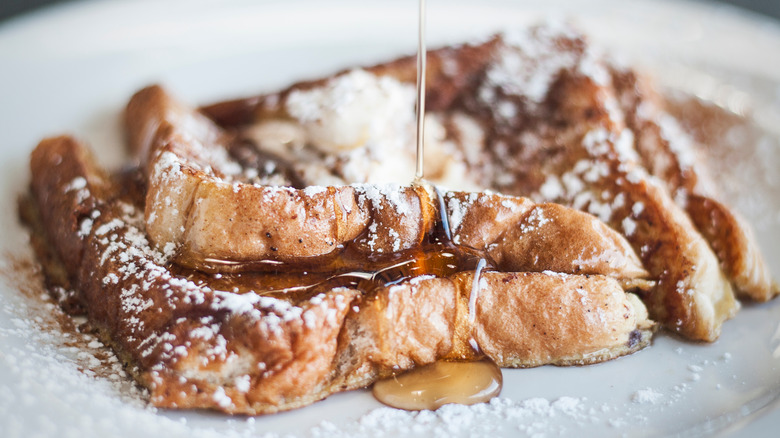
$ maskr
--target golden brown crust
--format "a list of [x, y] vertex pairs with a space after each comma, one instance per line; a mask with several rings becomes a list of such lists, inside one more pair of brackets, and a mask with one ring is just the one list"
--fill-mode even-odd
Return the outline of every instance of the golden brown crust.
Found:
[[[697, 143], [695, 136], [683, 130], [683, 126], [667, 112], [664, 100], [654, 89], [649, 79], [630, 70], [611, 69], [612, 75], [619, 101], [627, 116], [627, 122], [635, 134], [637, 149], [643, 164], [654, 175], [661, 178], [716, 253], [723, 270], [733, 284], [738, 296], [758, 301], [766, 301], [780, 293], [780, 288], [773, 280], [749, 225], [727, 206], [718, 200], [714, 182], [704, 166], [695, 164], [702, 162], [703, 146]], [[693, 113], [704, 113], [704, 108], [697, 108]]]
[[780, 287], [773, 279], [766, 263], [761, 253], [751, 228], [738, 214], [723, 204], [709, 197], [692, 194], [687, 197], [686, 210], [690, 215], [697, 228], [708, 241], [718, 257], [720, 261], [722, 269], [733, 283], [740, 296], [759, 302], [765, 302], [780, 294]]
[[455, 329], [456, 319], [455, 301], [458, 294], [454, 284], [447, 279], [430, 276], [421, 276], [397, 285], [381, 288], [363, 301], [351, 317], [346, 328], [342, 345], [357, 349], [357, 354], [365, 361], [372, 363], [379, 373], [386, 374], [398, 369], [409, 369], [415, 366], [430, 363], [442, 357], [452, 349], [452, 334]]
[[[41, 205], [45, 205], [46, 209], [41, 209], [42, 222], [45, 226], [45, 231], [52, 240], [63, 243], [55, 247], [67, 271], [71, 273], [78, 271], [83, 249], [83, 232], [80, 225], [81, 220], [89, 217], [92, 211], [99, 207], [98, 201], [105, 193], [107, 186], [105, 174], [97, 168], [89, 151], [69, 136], [60, 136], [43, 140], [40, 146], [33, 151], [30, 162], [31, 172], [36, 175], [31, 184], [31, 191]], [[50, 187], [60, 187], [59, 193], [50, 193]]]
[[638, 312], [618, 282], [606, 276], [582, 276], [548, 272], [538, 273], [516, 273], [484, 272], [477, 281], [478, 287], [472, 289], [474, 274], [469, 272], [459, 273], [455, 280], [465, 301], [472, 299], [471, 294], [477, 294], [466, 316], [472, 319], [470, 335], [481, 351], [500, 366], [529, 367], [547, 364], [566, 365], [598, 362], [636, 351], [648, 344], [652, 327], [642, 309]]
[[631, 201], [642, 202], [644, 208], [637, 218], [637, 228], [628, 240], [638, 249], [645, 266], [658, 281], [658, 286], [644, 297], [652, 318], [664, 322], [665, 326], [695, 340], [714, 341], [719, 335], [723, 322], [734, 316], [739, 306], [733, 295], [730, 283], [718, 266], [718, 261], [705, 241], [682, 210], [657, 186], [646, 181], [633, 186]]
[[[503, 270], [521, 272], [538, 270], [537, 265], [556, 272], [576, 274], [592, 274], [599, 273], [621, 279], [647, 278], [648, 274], [637, 256], [622, 236], [592, 216], [581, 212], [574, 213], [559, 204], [543, 203], [535, 206], [514, 226], [510, 228], [492, 244], [489, 251], [498, 262]], [[587, 229], [589, 233], [582, 233]]]

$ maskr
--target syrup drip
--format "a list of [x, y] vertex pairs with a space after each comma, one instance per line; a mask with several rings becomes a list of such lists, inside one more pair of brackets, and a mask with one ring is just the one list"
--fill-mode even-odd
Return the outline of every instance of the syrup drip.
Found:
[[479, 261], [477, 266], [475, 270], [475, 274], [473, 278], [472, 285], [469, 302], [469, 315], [468, 319], [470, 323], [474, 322], [476, 315], [476, 302], [478, 298], [479, 290], [479, 281], [481, 274], [483, 270], [486, 266], [486, 260], [483, 258], [479, 260]]
[[373, 389], [373, 396], [381, 402], [392, 407], [409, 410], [433, 410], [450, 403], [456, 403], [468, 405], [486, 402], [499, 394], [502, 388], [503, 379], [500, 368], [492, 361], [483, 360], [474, 362], [456, 362], [440, 361], [417, 368], [411, 372], [404, 373], [375, 383]]
[[[475, 321], [476, 315], [476, 308], [479, 292], [479, 282], [481, 274], [486, 265], [486, 259], [481, 258], [475, 270], [475, 274], [472, 281], [472, 286], [468, 306], [468, 319], [470, 325]], [[478, 344], [472, 336], [469, 340], [470, 345], [475, 351], [480, 352]]]
[[446, 210], [446, 206], [444, 203], [444, 199], [443, 195], [438, 187], [434, 186], [433, 187], [439, 207], [441, 226], [445, 237], [448, 242], [452, 242], [452, 232], [450, 228], [449, 219]]

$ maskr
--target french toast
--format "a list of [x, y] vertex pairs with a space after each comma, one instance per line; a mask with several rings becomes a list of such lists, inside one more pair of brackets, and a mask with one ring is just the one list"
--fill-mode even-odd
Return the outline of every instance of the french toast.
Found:
[[[54, 255], [47, 270], [64, 269], [77, 311], [83, 309], [92, 328], [118, 353], [158, 407], [215, 409], [229, 413], [262, 414], [301, 407], [339, 391], [367, 386], [376, 380], [438, 360], [475, 360], [485, 356], [502, 367], [589, 364], [631, 353], [649, 345], [656, 321], [694, 340], [715, 340], [723, 322], [739, 308], [730, 285], [738, 275], [726, 268], [731, 252], [709, 248], [719, 230], [701, 231], [674, 199], [663, 175], [651, 176], [635, 150], [630, 126], [607, 67], [575, 32], [541, 27], [516, 35], [497, 36], [481, 43], [441, 49], [428, 54], [428, 184], [411, 184], [414, 58], [406, 58], [297, 85], [277, 93], [215, 104], [198, 110], [179, 102], [156, 85], [139, 91], [129, 102], [125, 115], [128, 149], [135, 165], [113, 174], [98, 168], [86, 146], [67, 136], [44, 139], [31, 155], [31, 222], [37, 222]], [[762, 261], [754, 242], [747, 238], [737, 252], [749, 271]]]
[[[294, 282], [281, 289], [274, 285], [285, 275], [274, 272], [212, 273], [172, 264], [164, 252], [153, 249], [146, 233], [142, 201], [155, 193], [134, 188], [143, 184], [140, 169], [134, 177], [119, 175], [112, 181], [95, 165], [83, 145], [68, 137], [45, 139], [32, 154], [31, 164], [33, 176], [32, 191], [47, 235], [68, 237], [50, 239], [64, 265], [92, 327], [128, 362], [139, 381], [150, 389], [152, 402], [159, 406], [185, 408], [213, 408], [232, 413], [267, 413], [303, 406], [339, 390], [362, 387], [381, 377], [440, 359], [474, 359], [485, 355], [501, 366], [526, 366], [591, 363], [630, 353], [648, 344], [653, 326], [641, 302], [621, 286], [646, 276], [637, 258], [617, 234], [583, 213], [550, 204], [535, 204], [526, 199], [480, 194], [472, 202], [483, 208], [496, 202], [492, 212], [524, 205], [527, 215], [550, 208], [558, 215], [572, 215], [571, 222], [546, 219], [570, 233], [582, 231], [565, 227], [586, 221], [594, 227], [595, 239], [573, 253], [577, 255], [598, 245], [617, 256], [603, 271], [595, 263], [584, 266], [591, 274], [583, 275], [548, 271], [519, 273], [495, 270], [474, 278], [474, 272], [429, 269], [423, 266], [420, 273], [372, 282], [340, 283], [330, 272], [308, 285], [305, 272], [294, 272]], [[523, 214], [498, 224], [503, 227], [524, 220]], [[580, 260], [570, 260], [569, 272], [582, 269]], [[517, 312], [537, 315], [521, 322]], [[413, 257], [412, 262], [425, 264], [426, 260]], [[399, 264], [397, 257], [388, 260], [393, 265]]]

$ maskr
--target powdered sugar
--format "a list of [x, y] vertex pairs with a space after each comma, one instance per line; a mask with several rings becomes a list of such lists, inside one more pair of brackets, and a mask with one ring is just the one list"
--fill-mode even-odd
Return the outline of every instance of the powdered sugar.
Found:
[[660, 128], [663, 139], [668, 142], [669, 149], [673, 152], [678, 161], [679, 166], [683, 169], [689, 168], [694, 165], [696, 161], [696, 157], [690, 136], [682, 130], [678, 122], [668, 114], [664, 113], [658, 116], [657, 123]]
[[311, 185], [304, 188], [304, 195], [308, 197], [313, 197], [313, 196], [327, 192], [327, 187], [323, 186]]
[[357, 192], [360, 203], [364, 205], [367, 201], [375, 210], [380, 210], [384, 208], [385, 203], [397, 213], [401, 215], [408, 215], [412, 214], [412, 208], [409, 200], [404, 195], [402, 188], [399, 184], [353, 184]]
[[[446, 405], [434, 411], [407, 412], [390, 408], [381, 408], [371, 411], [345, 427], [338, 427], [329, 422], [324, 422], [310, 431], [311, 437], [326, 438], [332, 437], [385, 436], [425, 436], [436, 437], [489, 436], [496, 433], [525, 434], [529, 435], [574, 432], [576, 425], [587, 418], [587, 409], [584, 403], [585, 399], [570, 397], [562, 397], [552, 401], [541, 398], [532, 398], [521, 401], [513, 401], [508, 399], [496, 398], [487, 403], [469, 406], [457, 405]], [[517, 424], [513, 432], [505, 429], [504, 424], [508, 421]]]
[[63, 188], [66, 193], [71, 191], [84, 189], [87, 185], [87, 182], [85, 178], [80, 176], [75, 178]]
[[662, 401], [664, 395], [650, 388], [645, 388], [636, 391], [632, 397], [632, 402], [640, 404], [656, 404]]
[[541, 227], [550, 222], [552, 220], [544, 216], [543, 209], [539, 207], [534, 207], [525, 219], [520, 225], [521, 230], [523, 233], [527, 233], [537, 231]]
[[[460, 226], [463, 220], [467, 210], [468, 204], [461, 202], [461, 200], [455, 197], [450, 197], [447, 203], [447, 217], [451, 235], [455, 235], [458, 239], [456, 232]], [[460, 242], [455, 241], [456, 244]]]
[[532, 104], [539, 104], [546, 96], [550, 86], [561, 70], [572, 67], [577, 61], [577, 54], [570, 51], [561, 50], [555, 41], [562, 36], [555, 30], [547, 26], [542, 26], [529, 31], [521, 30], [508, 32], [503, 36], [508, 48], [501, 51], [497, 58], [497, 62], [489, 67], [486, 73], [486, 84], [478, 92], [481, 98], [487, 103], [497, 103], [501, 106], [501, 101], [496, 92], [496, 87], [504, 94], [524, 97]]
[[[14, 327], [0, 329], [4, 336], [20, 336], [38, 344], [35, 354], [23, 348], [7, 349], [0, 359], [8, 371], [22, 377], [21, 381], [35, 386], [14, 388], [16, 396], [8, 396], [7, 387], [0, 389], [0, 406], [7, 415], [3, 423], [8, 436], [15, 437], [24, 415], [10, 416], [28, 408], [36, 399], [26, 400], [21, 394], [35, 393], [33, 388], [46, 388], [45, 393], [65, 401], [46, 414], [58, 418], [66, 415], [78, 420], [62, 423], [38, 422], [36, 428], [42, 433], [51, 427], [66, 435], [71, 431], [83, 437], [124, 435], [129, 429], [144, 434], [163, 434], [174, 437], [187, 436], [204, 438], [249, 436], [272, 438], [292, 436], [282, 432], [270, 432], [265, 424], [273, 417], [251, 419], [212, 418], [205, 422], [197, 417], [162, 412], [146, 406], [145, 397], [123, 373], [121, 365], [111, 353], [87, 335], [40, 328], [33, 319], [13, 317]], [[436, 411], [407, 412], [384, 407], [369, 409], [354, 420], [323, 420], [315, 427], [299, 429], [301, 436], [314, 438], [376, 436], [517, 436], [545, 436], [575, 433], [583, 428], [628, 434], [632, 427], [648, 423], [640, 408], [662, 406], [666, 403], [679, 403], [693, 387], [689, 384], [681, 383], [669, 389], [669, 398], [656, 388], [643, 388], [640, 396], [644, 401], [648, 396], [657, 402], [641, 404], [628, 399], [606, 403], [579, 396], [561, 396], [556, 398], [530, 397], [519, 399], [497, 398], [488, 403], [471, 406], [447, 405]], [[59, 312], [54, 304], [31, 303], [16, 307], [16, 311], [40, 309], [47, 316]], [[73, 355], [74, 351], [67, 343], [73, 338], [84, 338], [88, 351], [81, 346], [76, 351], [89, 354]], [[97, 416], [111, 421], [96, 421], [84, 416], [85, 408]], [[307, 416], [318, 413], [324, 406], [317, 405], [307, 410]], [[246, 377], [238, 376], [236, 388], [243, 388]], [[91, 372], [108, 366], [108, 374]], [[48, 371], [44, 376], [37, 371], [45, 366]], [[25, 435], [29, 436], [33, 430], [25, 426]], [[12, 311], [6, 304], [3, 311]]]

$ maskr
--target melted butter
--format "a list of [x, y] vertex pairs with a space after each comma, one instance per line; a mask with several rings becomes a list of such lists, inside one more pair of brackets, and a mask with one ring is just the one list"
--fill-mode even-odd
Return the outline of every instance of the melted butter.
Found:
[[455, 403], [469, 405], [488, 401], [499, 394], [502, 388], [503, 379], [500, 368], [491, 361], [482, 360], [474, 362], [459, 362], [439, 361], [375, 383], [373, 387], [373, 394], [376, 399], [389, 406], [409, 410], [433, 410], [450, 403]]

